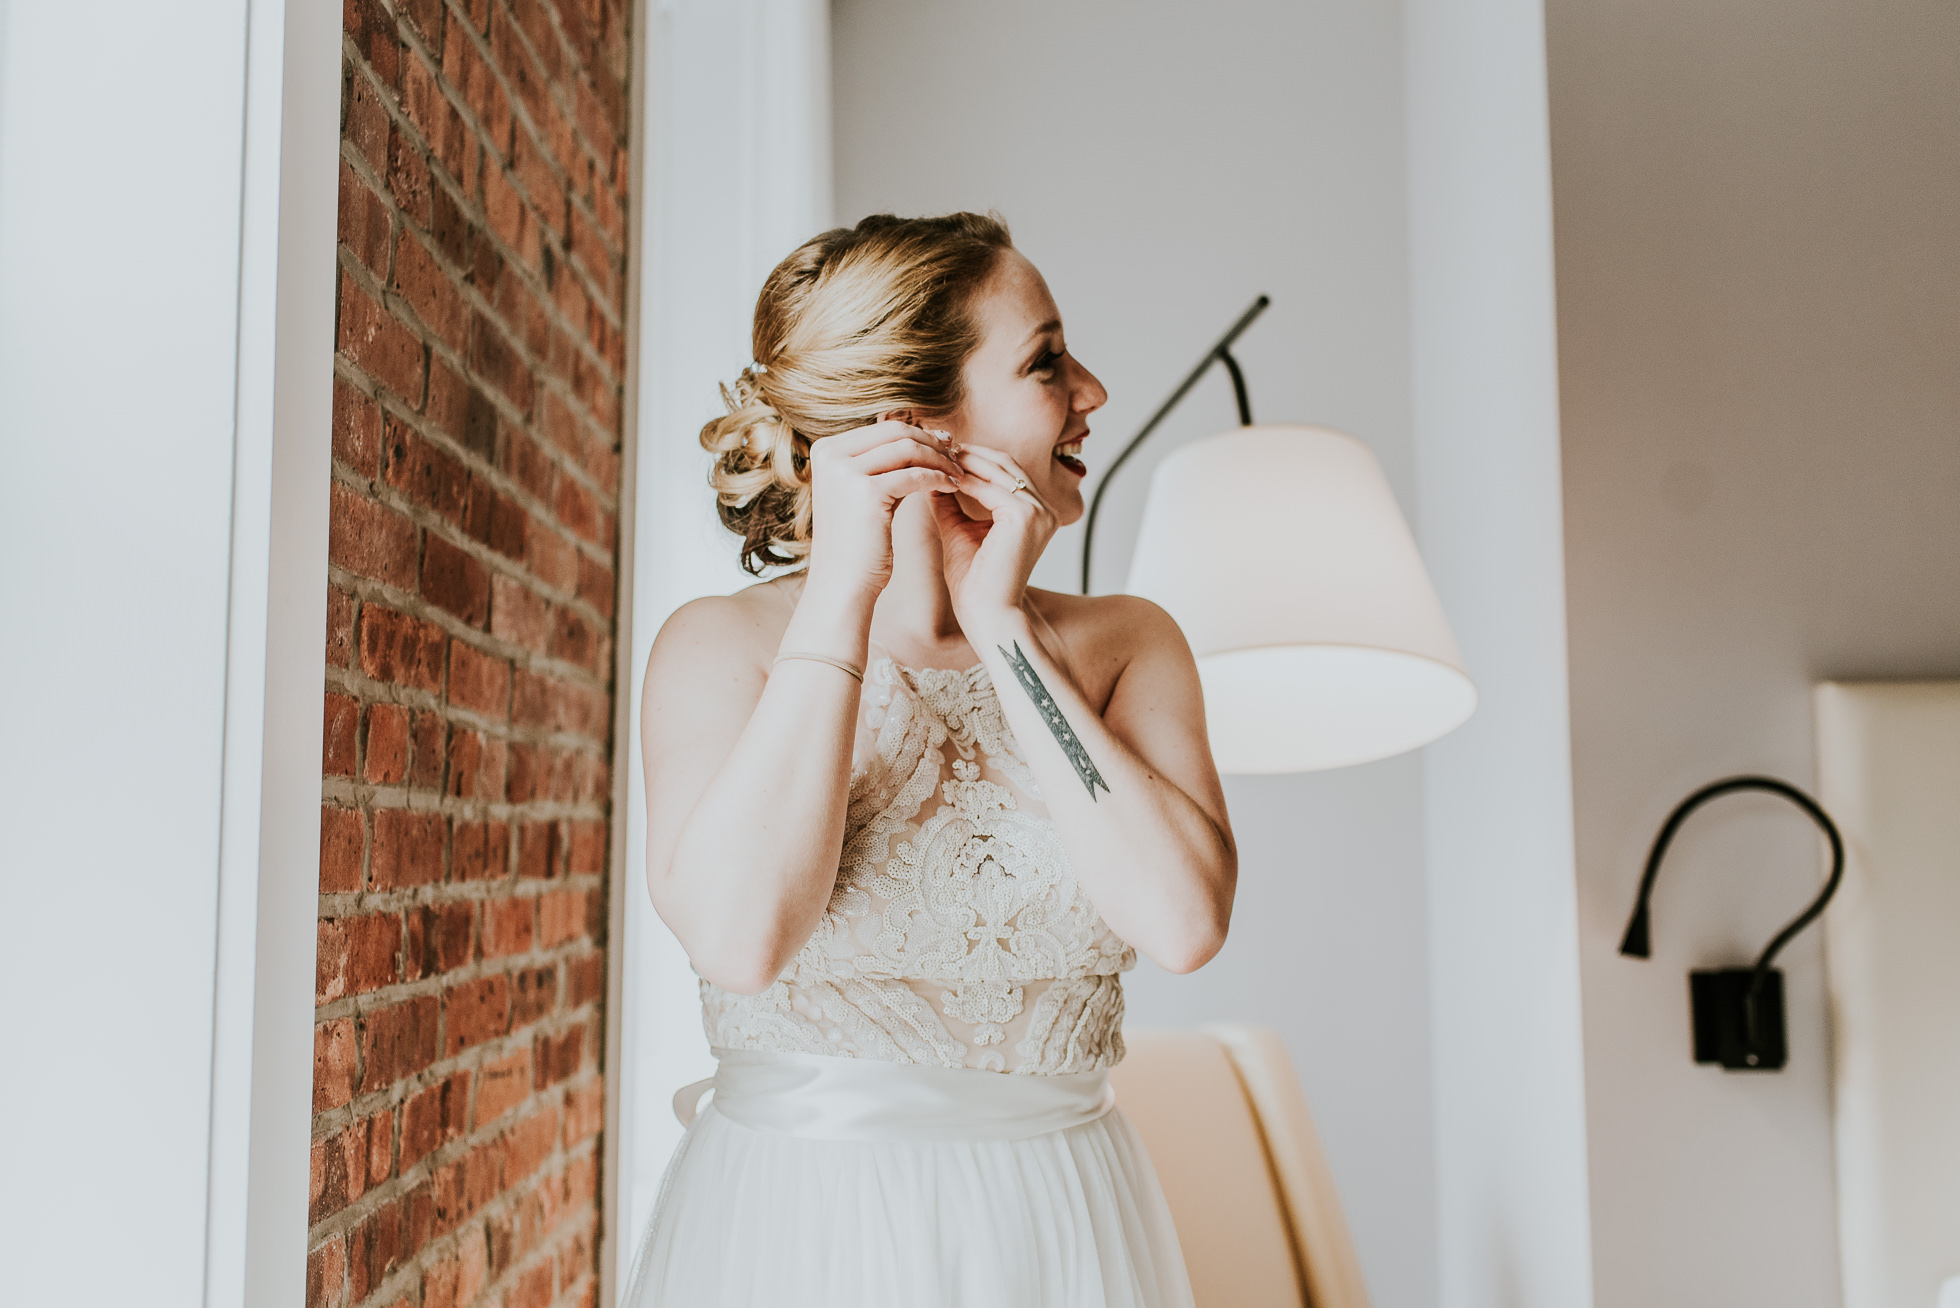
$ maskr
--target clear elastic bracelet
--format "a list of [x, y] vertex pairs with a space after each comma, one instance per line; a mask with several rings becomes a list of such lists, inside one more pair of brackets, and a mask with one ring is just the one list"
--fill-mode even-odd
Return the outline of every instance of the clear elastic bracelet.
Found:
[[828, 665], [844, 671], [861, 683], [863, 679], [863, 670], [846, 661], [821, 654], [802, 652], [789, 652], [779, 654], [772, 663], [772, 667], [788, 660], [800, 660], [811, 661]]

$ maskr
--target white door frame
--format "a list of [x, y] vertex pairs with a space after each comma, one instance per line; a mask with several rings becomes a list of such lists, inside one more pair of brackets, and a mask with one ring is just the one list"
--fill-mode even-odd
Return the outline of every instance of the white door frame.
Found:
[[341, 35], [338, 8], [298, 0], [249, 0], [232, 527], [204, 1303], [210, 1308], [304, 1302], [319, 846], [328, 500], [335, 308]]

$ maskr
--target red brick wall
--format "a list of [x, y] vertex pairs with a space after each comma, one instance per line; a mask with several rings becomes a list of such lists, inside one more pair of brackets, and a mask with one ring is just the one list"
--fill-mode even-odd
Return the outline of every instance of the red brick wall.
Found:
[[596, 1301], [613, 645], [622, 390], [628, 44], [623, 0], [346, 0], [324, 765], [308, 1295], [310, 1306], [574, 1305]]

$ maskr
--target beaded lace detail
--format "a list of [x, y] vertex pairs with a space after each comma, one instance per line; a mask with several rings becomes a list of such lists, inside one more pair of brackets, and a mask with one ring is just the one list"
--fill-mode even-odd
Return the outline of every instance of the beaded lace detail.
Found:
[[1108, 929], [1078, 884], [985, 669], [910, 669], [881, 656], [866, 670], [841, 863], [827, 913], [782, 977], [758, 996], [741, 996], [701, 981], [705, 1028], [711, 1045], [723, 1048], [844, 1055], [904, 1063], [1052, 1075], [1110, 1067], [1122, 1058], [1120, 973], [1135, 966], [1135, 952]]

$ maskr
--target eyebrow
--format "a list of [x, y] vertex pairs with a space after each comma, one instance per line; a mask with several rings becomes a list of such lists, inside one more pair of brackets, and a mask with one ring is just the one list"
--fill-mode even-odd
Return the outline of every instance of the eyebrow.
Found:
[[1059, 319], [1050, 319], [1037, 327], [1024, 339], [1023, 348], [1045, 334], [1060, 330], [1062, 325]]

